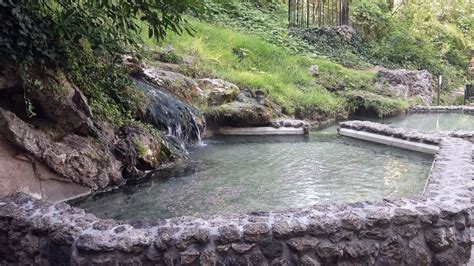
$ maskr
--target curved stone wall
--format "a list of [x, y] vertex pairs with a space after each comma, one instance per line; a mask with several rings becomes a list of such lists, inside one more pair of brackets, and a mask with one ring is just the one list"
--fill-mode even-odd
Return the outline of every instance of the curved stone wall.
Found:
[[[396, 129], [395, 136], [441, 145], [436, 157], [422, 199], [387, 200], [378, 203], [366, 202], [347, 204], [318, 205], [308, 208], [287, 210], [278, 212], [263, 212], [240, 215], [224, 215], [199, 218], [183, 217], [166, 220], [139, 220], [126, 223], [112, 220], [101, 220], [81, 210], [62, 203], [55, 204], [34, 199], [21, 192], [0, 200], [0, 264], [18, 264], [89, 265], [99, 264], [112, 265], [149, 265], [346, 265], [458, 265], [468, 262], [471, 248], [470, 230], [471, 222], [471, 182], [474, 172], [472, 160], [472, 144], [462, 139]], [[360, 124], [363, 122], [350, 122], [340, 126], [376, 131], [377, 124]], [[381, 126], [379, 130], [389, 134], [388, 127]]]

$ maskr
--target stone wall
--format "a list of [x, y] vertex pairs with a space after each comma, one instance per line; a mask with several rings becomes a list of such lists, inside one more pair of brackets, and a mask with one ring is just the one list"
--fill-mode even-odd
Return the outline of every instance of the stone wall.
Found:
[[450, 131], [440, 132], [431, 132], [427, 133], [409, 129], [405, 129], [382, 124], [372, 122], [368, 121], [349, 121], [347, 122], [341, 122], [339, 127], [350, 129], [387, 136], [410, 141], [417, 142], [434, 145], [438, 145], [443, 138], [451, 137], [456, 138], [460, 138], [474, 143], [474, 132], [472, 131], [459, 130], [448, 132]]
[[432, 142], [440, 145], [440, 150], [436, 157], [422, 198], [387, 200], [378, 203], [368, 202], [345, 204], [316, 205], [312, 207], [274, 212], [263, 212], [239, 215], [223, 215], [198, 218], [182, 217], [165, 220], [140, 220], [125, 222], [110, 220], [101, 220], [90, 214], [62, 203], [55, 204], [34, 199], [21, 192], [0, 200], [0, 264], [40, 264], [48, 262], [53, 265], [122, 264], [146, 265], [151, 264], [168, 265], [370, 265], [461, 265], [469, 260], [471, 248], [470, 230], [471, 224], [471, 182], [474, 172], [471, 143], [462, 139], [419, 133], [398, 129], [397, 135], [404, 138], [420, 138], [416, 141]]
[[474, 114], [474, 107], [470, 106], [416, 106], [410, 110], [410, 112], [415, 113], [427, 113], [431, 112], [436, 113], [453, 113], [453, 112], [457, 113]]

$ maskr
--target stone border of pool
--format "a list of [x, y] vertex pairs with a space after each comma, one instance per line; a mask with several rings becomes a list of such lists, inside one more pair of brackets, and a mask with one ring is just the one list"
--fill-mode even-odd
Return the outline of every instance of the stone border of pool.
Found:
[[436, 113], [456, 113], [473, 114], [474, 116], [474, 107], [472, 106], [416, 106], [409, 110], [410, 113], [427, 113], [431, 112]]
[[471, 218], [471, 182], [474, 172], [471, 142], [439, 134], [430, 134], [390, 127], [374, 123], [355, 121], [342, 123], [341, 127], [388, 135], [409, 140], [439, 145], [440, 149], [435, 158], [422, 199], [408, 199], [386, 200], [376, 203], [368, 202], [320, 205], [307, 208], [236, 215], [223, 215], [200, 218], [182, 217], [165, 220], [139, 220], [126, 223], [113, 220], [102, 220], [64, 203], [53, 203], [37, 200], [23, 193], [0, 199], [0, 264], [44, 264], [48, 262], [53, 265], [119, 264], [212, 265], [220, 264], [227, 265], [331, 265], [335, 264], [400, 265], [458, 265], [468, 262], [472, 245], [470, 236]]

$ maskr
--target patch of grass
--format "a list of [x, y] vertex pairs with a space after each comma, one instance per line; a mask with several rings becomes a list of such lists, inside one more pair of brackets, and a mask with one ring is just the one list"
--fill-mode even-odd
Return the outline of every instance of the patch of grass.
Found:
[[[257, 35], [236, 31], [222, 26], [191, 20], [191, 25], [196, 31], [194, 36], [169, 34], [161, 45], [172, 44], [178, 54], [196, 56], [197, 63], [191, 74], [202, 77], [206, 76], [225, 79], [236, 84], [243, 89], [265, 91], [272, 100], [284, 107], [289, 114], [293, 114], [296, 107], [311, 106], [324, 114], [332, 116], [339, 112], [343, 112], [346, 102], [345, 98], [330, 91], [359, 89], [373, 82], [375, 72], [348, 69], [328, 60], [290, 53], [285, 49], [269, 42]], [[318, 65], [320, 73], [319, 77], [312, 77], [309, 71], [310, 65]], [[152, 40], [147, 40], [147, 45], [151, 46], [156, 45]]]

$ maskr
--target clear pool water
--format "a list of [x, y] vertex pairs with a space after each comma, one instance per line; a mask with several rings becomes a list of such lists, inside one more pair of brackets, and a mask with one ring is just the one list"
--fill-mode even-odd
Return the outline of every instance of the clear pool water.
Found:
[[192, 148], [189, 160], [169, 169], [157, 171], [144, 182], [122, 188], [111, 193], [93, 196], [77, 201], [76, 205], [103, 218], [127, 219], [148, 217], [153, 218], [166, 218], [187, 215], [203, 215], [236, 212], [264, 211], [295, 207], [303, 207], [324, 202], [352, 202], [364, 200], [374, 201], [392, 197], [419, 196], [423, 189], [434, 157], [418, 153], [338, 136], [334, 127], [306, 136], [282, 137], [221, 137], [207, 140], [207, 146]]
[[416, 113], [403, 117], [393, 118], [385, 121], [395, 126], [420, 130], [425, 131], [446, 131], [461, 130], [474, 131], [474, 116], [470, 115], [455, 113], [434, 113], [422, 114]]

